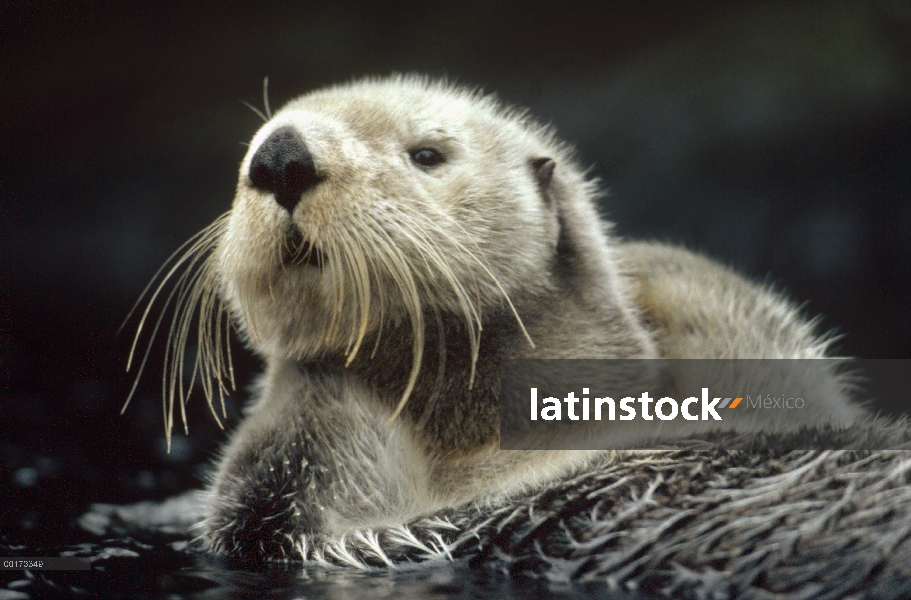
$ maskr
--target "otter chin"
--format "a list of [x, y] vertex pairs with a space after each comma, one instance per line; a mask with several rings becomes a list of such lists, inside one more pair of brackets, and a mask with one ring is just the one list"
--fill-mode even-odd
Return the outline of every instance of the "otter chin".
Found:
[[[265, 365], [243, 419], [221, 452], [207, 487], [200, 541], [210, 551], [253, 561], [323, 557], [343, 539], [377, 540], [369, 533], [399, 527], [470, 504], [489, 507], [623, 460], [606, 451], [500, 451], [499, 446], [499, 370], [502, 360], [520, 358], [826, 358], [829, 344], [789, 300], [711, 260], [678, 247], [620, 241], [595, 209], [600, 190], [553, 129], [488, 95], [415, 75], [360, 80], [307, 93], [270, 116], [254, 137], [242, 163], [233, 207], [192, 243], [185, 262], [200, 267], [187, 281], [175, 322], [171, 373], [178, 371], [193, 312], [198, 307], [202, 322], [197, 367], [210, 401], [222, 391], [231, 371], [225, 354], [226, 318]], [[829, 410], [769, 425], [780, 431], [822, 425], [846, 428], [866, 415], [850, 398], [850, 382], [832, 371]], [[652, 375], [644, 372], [630, 387], [650, 386]], [[650, 433], [630, 427], [630, 440]]]

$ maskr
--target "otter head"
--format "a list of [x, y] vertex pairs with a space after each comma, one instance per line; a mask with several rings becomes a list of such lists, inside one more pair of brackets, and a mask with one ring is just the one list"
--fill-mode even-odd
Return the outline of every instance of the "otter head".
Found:
[[382, 339], [383, 330], [406, 322], [419, 343], [425, 314], [458, 314], [475, 333], [487, 308], [506, 306], [519, 287], [524, 295], [549, 286], [547, 275], [559, 235], [558, 219], [548, 193], [554, 171], [554, 152], [563, 152], [546, 131], [499, 107], [492, 99], [418, 78], [399, 78], [390, 80], [364, 81], [317, 91], [293, 101], [274, 115], [255, 135], [242, 165], [234, 205], [214, 256], [223, 295], [251, 346], [265, 358], [305, 360], [336, 352], [355, 358], [366, 336]]

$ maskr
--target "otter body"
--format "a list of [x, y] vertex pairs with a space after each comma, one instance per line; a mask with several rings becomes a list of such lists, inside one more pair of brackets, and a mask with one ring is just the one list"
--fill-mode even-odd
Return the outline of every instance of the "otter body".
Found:
[[[464, 515], [470, 505], [475, 515], [454, 529], [463, 534], [517, 498], [569, 486], [570, 477], [593, 476], [626, 460], [618, 453], [599, 451], [499, 451], [499, 364], [512, 358], [825, 358], [828, 343], [788, 300], [712, 261], [678, 247], [618, 241], [596, 212], [597, 187], [576, 164], [570, 148], [524, 114], [474, 92], [417, 77], [360, 80], [314, 92], [293, 101], [272, 116], [254, 137], [242, 165], [234, 205], [193, 251], [212, 250], [190, 298], [200, 299], [203, 319], [223, 305], [248, 344], [267, 363], [245, 416], [221, 454], [206, 492], [201, 540], [209, 550], [255, 561], [278, 557], [305, 559], [348, 556], [344, 540], [358, 539], [386, 561], [377, 531], [428, 549], [447, 527], [433, 515]], [[784, 435], [804, 427], [848, 428], [866, 416], [849, 398], [850, 382], [833, 371], [825, 374], [830, 403], [825, 412], [791, 414], [790, 420], [762, 425]], [[216, 343], [202, 341], [198, 369], [217, 380], [226, 367]], [[756, 427], [734, 418], [724, 423], [730, 433], [749, 435]], [[408, 532], [407, 523], [429, 523], [424, 541]], [[648, 373], [626, 384], [643, 389], [653, 382]], [[668, 435], [708, 431], [683, 424]]]

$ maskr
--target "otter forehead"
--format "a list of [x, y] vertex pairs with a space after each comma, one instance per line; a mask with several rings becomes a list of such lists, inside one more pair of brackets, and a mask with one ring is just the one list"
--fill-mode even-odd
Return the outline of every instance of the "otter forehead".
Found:
[[493, 98], [441, 83], [425, 81], [419, 78], [402, 77], [389, 80], [356, 82], [316, 91], [293, 100], [280, 110], [254, 140], [254, 145], [263, 140], [269, 131], [286, 124], [314, 134], [354, 138], [375, 152], [395, 151], [424, 144], [470, 145], [473, 155], [501, 152], [507, 147], [512, 155], [534, 154], [548, 151], [552, 154], [558, 152], [551, 132], [526, 118], [523, 114], [503, 107]]

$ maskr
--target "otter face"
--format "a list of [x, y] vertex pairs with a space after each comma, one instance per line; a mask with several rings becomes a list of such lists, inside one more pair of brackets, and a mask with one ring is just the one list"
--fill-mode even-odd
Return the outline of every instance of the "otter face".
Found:
[[470, 329], [478, 329], [483, 310], [505, 306], [521, 281], [522, 290], [547, 287], [547, 263], [552, 259], [558, 236], [558, 220], [535, 171], [542, 159], [555, 151], [538, 129], [502, 114], [493, 101], [416, 79], [361, 82], [322, 90], [295, 100], [274, 115], [254, 137], [241, 167], [234, 205], [214, 256], [223, 296], [254, 349], [266, 357], [301, 360], [332, 351], [355, 355], [366, 334], [382, 334], [383, 324], [410, 323], [413, 331], [422, 331], [424, 314], [440, 312], [462, 315]]

